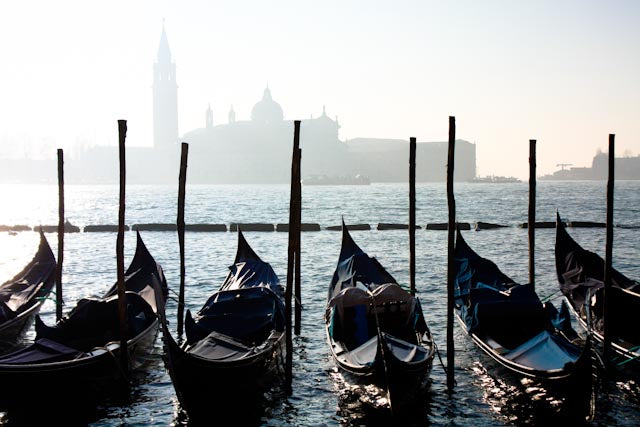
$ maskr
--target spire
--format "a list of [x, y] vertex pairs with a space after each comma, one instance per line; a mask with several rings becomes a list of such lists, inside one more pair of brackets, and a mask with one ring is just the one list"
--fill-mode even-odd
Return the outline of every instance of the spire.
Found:
[[326, 117], [326, 109], [324, 104], [323, 107], [323, 111], [322, 116], [325, 117]]
[[235, 118], [235, 112], [232, 105], [231, 104], [230, 110], [228, 114], [229, 124], [235, 123], [236, 119]]
[[267, 85], [264, 91], [263, 96], [263, 100], [272, 100], [272, 98], [268, 84]]
[[163, 23], [161, 36], [158, 50], [157, 55], [157, 60], [160, 64], [160, 62], [167, 62], [167, 63], [171, 62], [171, 52], [169, 46], [168, 40], [165, 29], [164, 22], [163, 18]]
[[206, 112], [206, 128], [210, 128], [213, 127], [213, 116], [211, 108], [209, 102], [208, 107], [208, 108]]

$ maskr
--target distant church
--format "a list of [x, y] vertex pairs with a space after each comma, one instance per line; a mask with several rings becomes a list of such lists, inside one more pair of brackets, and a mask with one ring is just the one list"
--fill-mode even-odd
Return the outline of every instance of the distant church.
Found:
[[[247, 118], [238, 116], [232, 105], [229, 110], [227, 123], [213, 123], [213, 113], [210, 104], [204, 113], [203, 127], [185, 132], [180, 140], [190, 143], [189, 181], [195, 183], [286, 183], [290, 178], [290, 163], [293, 138], [293, 120], [286, 120], [282, 106], [275, 101], [270, 88], [266, 87]], [[302, 175], [345, 175], [366, 174], [374, 181], [403, 181], [407, 179], [408, 144], [406, 140], [371, 139], [357, 138], [346, 143], [339, 139], [340, 125], [337, 118], [328, 117], [324, 106], [320, 116], [301, 121]], [[163, 26], [154, 73], [153, 95], [154, 103], [154, 148], [165, 150], [178, 144], [178, 123], [176, 66], [172, 59], [166, 32]], [[418, 143], [419, 166], [416, 175], [419, 181], [441, 181], [445, 179], [446, 143]], [[457, 157], [456, 180], [472, 180], [475, 176], [475, 145], [461, 140], [456, 145]]]

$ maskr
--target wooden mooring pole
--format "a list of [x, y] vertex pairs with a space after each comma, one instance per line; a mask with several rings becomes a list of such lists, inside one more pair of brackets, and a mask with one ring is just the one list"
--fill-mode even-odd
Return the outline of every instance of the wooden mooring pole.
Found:
[[455, 136], [456, 130], [455, 117], [449, 117], [449, 131], [448, 152], [447, 175], [448, 222], [448, 251], [447, 274], [447, 386], [449, 391], [452, 391], [455, 383], [454, 374], [454, 352], [455, 354], [453, 329], [454, 301], [455, 266], [454, 261], [454, 243], [456, 227], [456, 220], [454, 192], [453, 184], [454, 180], [455, 146]]
[[529, 282], [535, 290], [535, 232], [536, 210], [536, 140], [529, 140], [529, 151], [529, 198], [528, 221], [528, 234], [529, 256]]
[[[296, 189], [295, 210], [296, 217], [295, 220], [295, 248], [295, 273], [294, 277], [295, 313], [294, 332], [297, 337], [301, 332], [301, 315], [302, 311], [301, 296], [301, 148], [298, 148], [296, 163], [297, 163], [296, 170], [295, 185]], [[293, 134], [298, 141], [295, 145], [299, 146], [299, 127], [298, 131]]]
[[410, 291], [411, 295], [415, 295], [416, 290], [415, 275], [415, 237], [416, 215], [416, 194], [415, 187], [416, 153], [416, 138], [411, 136], [410, 141], [409, 172], [409, 234], [410, 258], [409, 262], [410, 284]]
[[116, 246], [117, 270], [117, 278], [118, 300], [120, 331], [120, 366], [123, 373], [128, 376], [129, 370], [129, 359], [127, 341], [128, 330], [126, 294], [124, 272], [124, 236], [125, 214], [125, 193], [126, 175], [125, 152], [125, 144], [127, 128], [126, 120], [118, 120], [119, 144], [119, 203], [118, 230]]
[[188, 154], [188, 144], [183, 142], [181, 145], [181, 158], [179, 176], [178, 206], [177, 219], [177, 227], [179, 244], [180, 258], [180, 277], [179, 298], [177, 312], [177, 323], [178, 335], [181, 339], [183, 332], [185, 293], [185, 214], [184, 216], [185, 206], [186, 178]]
[[64, 224], [65, 220], [64, 203], [64, 172], [63, 149], [57, 149], [58, 176], [59, 198], [59, 212], [58, 235], [58, 255], [56, 273], [56, 321], [60, 321], [62, 317], [63, 294], [62, 287], [62, 272], [64, 249]]
[[604, 277], [604, 287], [603, 328], [604, 332], [603, 347], [603, 357], [607, 367], [610, 363], [611, 357], [611, 335], [612, 325], [610, 320], [611, 308], [611, 290], [613, 237], [613, 220], [614, 198], [615, 162], [615, 134], [609, 134], [608, 170], [606, 220], [605, 266]]
[[299, 157], [300, 155], [299, 144], [300, 120], [294, 121], [294, 141], [292, 155], [291, 184], [288, 245], [287, 281], [285, 291], [285, 323], [286, 345], [285, 372], [285, 384], [287, 392], [291, 393], [292, 381], [292, 358], [293, 354], [292, 329], [292, 300], [295, 262], [296, 238], [297, 233], [296, 229], [297, 223], [297, 210], [296, 206], [297, 194], [297, 188], [299, 184]]

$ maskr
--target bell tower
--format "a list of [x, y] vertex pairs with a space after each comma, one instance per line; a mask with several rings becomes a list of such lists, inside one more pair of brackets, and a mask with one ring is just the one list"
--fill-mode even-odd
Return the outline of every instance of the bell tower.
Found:
[[178, 137], [177, 87], [176, 77], [176, 66], [172, 59], [168, 41], [165, 30], [163, 21], [162, 31], [157, 55], [157, 59], [154, 65], [153, 94], [153, 115], [154, 137], [154, 148], [161, 149], [174, 147], [177, 143]]

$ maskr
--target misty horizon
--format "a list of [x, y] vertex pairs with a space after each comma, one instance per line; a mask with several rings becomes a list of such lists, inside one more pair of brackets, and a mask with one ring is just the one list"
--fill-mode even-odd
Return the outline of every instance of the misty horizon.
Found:
[[[0, 158], [51, 158], [61, 146], [69, 158], [89, 147], [117, 145], [116, 119], [128, 119], [128, 147], [153, 147], [152, 72], [164, 21], [177, 71], [179, 136], [203, 126], [208, 105], [214, 125], [225, 123], [231, 105], [240, 120], [246, 120], [265, 86], [269, 86], [282, 106], [287, 120], [321, 117], [323, 105], [340, 120], [339, 140], [346, 141], [360, 137], [428, 141], [446, 141], [448, 115], [457, 116], [458, 137], [477, 144], [477, 174], [526, 177], [528, 139], [538, 139], [538, 172], [543, 175], [559, 169], [559, 164], [588, 167], [598, 150], [605, 150], [608, 133], [616, 133], [619, 157], [637, 155], [640, 151], [639, 97], [640, 85], [636, 77], [640, 64], [637, 52], [639, 6], [635, 2], [619, 1], [605, 5], [594, 2], [538, 3], [534, 5], [465, 2], [461, 4], [411, 3], [402, 6], [329, 3], [308, 8], [293, 3], [279, 7], [254, 3], [248, 7], [233, 3], [173, 5], [168, 2], [128, 5], [124, 14], [116, 13], [117, 7], [89, 6], [73, 0], [56, 5], [38, 4], [38, 16], [21, 3], [2, 6], [0, 31], [6, 44], [7, 65], [0, 70], [0, 113], [4, 118], [0, 133]], [[111, 22], [118, 22], [119, 30], [114, 32]]]

